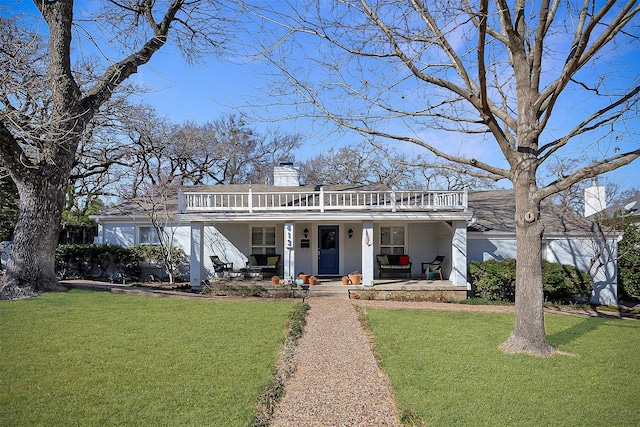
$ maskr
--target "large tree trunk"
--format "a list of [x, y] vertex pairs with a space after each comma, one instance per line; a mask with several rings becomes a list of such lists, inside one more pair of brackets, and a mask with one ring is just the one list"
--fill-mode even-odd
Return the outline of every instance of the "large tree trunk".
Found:
[[[35, 295], [42, 291], [60, 289], [54, 271], [56, 247], [65, 192], [80, 138], [89, 122], [104, 103], [111, 98], [115, 90], [144, 64], [167, 42], [169, 33], [175, 25], [183, 25], [193, 37], [185, 43], [199, 53], [198, 40], [209, 45], [218, 31], [212, 31], [211, 19], [205, 17], [212, 16], [206, 2], [188, 2], [173, 0], [154, 9], [156, 1], [135, 2], [131, 7], [114, 4], [114, 10], [122, 10], [113, 17], [123, 25], [115, 25], [132, 32], [123, 36], [136, 36], [137, 49], [121, 60], [108, 66], [103, 75], [87, 86], [84, 95], [72, 72], [71, 47], [74, 13], [74, 1], [62, 1], [33, 1], [48, 25], [48, 59], [45, 89], [38, 87], [24, 89], [11, 87], [10, 92], [2, 92], [4, 104], [9, 105], [16, 99], [19, 107], [5, 108], [18, 116], [6, 122], [0, 121], [0, 158], [18, 187], [21, 201], [12, 249], [6, 272], [0, 284], [0, 298], [12, 298]], [[134, 22], [124, 22], [134, 15]], [[37, 75], [42, 70], [36, 67]]]
[[544, 357], [552, 355], [557, 351], [547, 342], [545, 330], [543, 306], [544, 302], [542, 272], [542, 239], [544, 226], [540, 218], [540, 202], [534, 199], [528, 184], [518, 185], [515, 181], [514, 186], [516, 201], [516, 211], [515, 216], [517, 243], [516, 278], [515, 313], [515, 327], [509, 339], [499, 347], [506, 353], [525, 353]]
[[20, 211], [13, 239], [11, 253], [7, 263], [7, 268], [0, 286], [0, 299], [12, 299], [27, 298], [48, 290], [65, 290], [58, 284], [55, 272], [55, 249], [57, 244], [60, 226], [60, 219], [63, 206], [65, 186], [68, 181], [68, 176], [60, 176], [50, 172], [51, 168], [44, 166], [34, 170], [31, 179], [17, 181], [20, 197]]

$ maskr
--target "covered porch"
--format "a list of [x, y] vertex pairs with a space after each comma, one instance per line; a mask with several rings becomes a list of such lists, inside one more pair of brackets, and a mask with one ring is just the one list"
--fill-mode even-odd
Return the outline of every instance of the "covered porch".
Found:
[[[467, 244], [467, 224], [472, 215], [467, 209], [467, 193], [463, 191], [368, 191], [347, 189], [336, 191], [280, 188], [276, 191], [258, 191], [254, 190], [232, 192], [227, 188], [221, 192], [209, 190], [184, 192], [179, 195], [178, 221], [190, 223], [190, 262], [191, 286], [196, 287], [210, 276], [207, 261], [212, 254], [232, 263], [237, 271], [245, 267], [252, 254], [277, 255], [279, 260], [278, 275], [288, 284], [292, 284], [301, 271], [322, 278], [315, 292], [346, 289], [337, 280], [334, 286], [329, 278], [338, 278], [357, 270], [362, 276], [362, 283], [368, 289], [403, 291], [418, 287], [431, 286], [435, 292], [441, 287], [454, 287], [466, 296]], [[379, 268], [379, 255], [408, 256], [410, 265], [402, 273]], [[437, 256], [444, 256], [442, 279], [430, 284], [424, 274], [425, 266]], [[215, 244], [208, 243], [207, 239], [214, 240]]]

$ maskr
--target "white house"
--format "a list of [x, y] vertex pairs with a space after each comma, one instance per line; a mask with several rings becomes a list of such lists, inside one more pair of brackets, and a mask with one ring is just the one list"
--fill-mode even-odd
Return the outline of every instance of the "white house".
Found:
[[[297, 170], [292, 164], [281, 164], [274, 169], [274, 185], [227, 185], [184, 187], [176, 194], [174, 205], [168, 208], [173, 215], [167, 227], [190, 258], [190, 283], [197, 287], [214, 272], [209, 256], [216, 255], [225, 262], [233, 263], [236, 270], [244, 267], [250, 254], [280, 254], [280, 273], [285, 278], [292, 278], [302, 271], [319, 276], [341, 276], [355, 270], [362, 272], [364, 286], [379, 278], [376, 258], [377, 254], [404, 254], [410, 257], [410, 277], [422, 278], [424, 264], [440, 255], [445, 257], [443, 267], [444, 279], [459, 289], [467, 289], [467, 264], [475, 260], [515, 257], [514, 196], [510, 190], [478, 192], [394, 190], [372, 186], [362, 187], [340, 186], [308, 187], [299, 185]], [[544, 255], [547, 260], [589, 269], [594, 250], [601, 240], [591, 222], [577, 216], [561, 212], [548, 202], [542, 213], [546, 225]], [[106, 210], [96, 217], [99, 223], [99, 234], [96, 243], [127, 245], [154, 242], [155, 237], [148, 213], [137, 204], [130, 203]], [[606, 261], [595, 273], [596, 291], [593, 296], [594, 301], [608, 304], [616, 301], [616, 266], [609, 254], [616, 252], [615, 239], [606, 239], [608, 244], [600, 258]]]

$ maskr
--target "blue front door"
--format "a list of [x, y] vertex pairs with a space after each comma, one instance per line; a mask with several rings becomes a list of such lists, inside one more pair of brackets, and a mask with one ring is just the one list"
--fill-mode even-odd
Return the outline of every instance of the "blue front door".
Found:
[[318, 226], [318, 251], [319, 255], [318, 274], [323, 275], [339, 275], [339, 251], [338, 236], [339, 226]]

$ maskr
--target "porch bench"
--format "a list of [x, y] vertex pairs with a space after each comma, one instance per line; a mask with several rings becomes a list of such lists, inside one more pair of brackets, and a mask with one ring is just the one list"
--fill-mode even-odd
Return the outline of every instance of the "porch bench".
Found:
[[270, 274], [269, 278], [270, 277], [278, 274], [279, 264], [281, 256], [280, 254], [250, 254], [246, 266], [247, 271], [252, 272], [259, 272], [264, 279], [264, 273]]
[[412, 264], [408, 255], [377, 255], [376, 257], [378, 265], [378, 276], [381, 277], [383, 273], [394, 274], [404, 274], [410, 277]]

